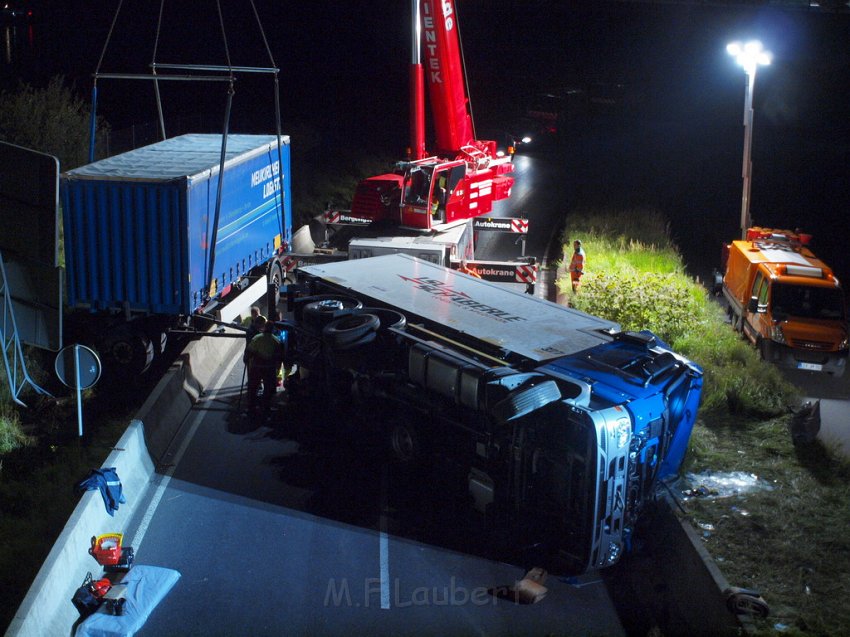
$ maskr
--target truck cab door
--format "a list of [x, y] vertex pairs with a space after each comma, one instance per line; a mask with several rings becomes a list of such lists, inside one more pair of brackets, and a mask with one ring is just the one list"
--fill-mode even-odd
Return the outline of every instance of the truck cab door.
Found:
[[463, 206], [463, 198], [464, 194], [463, 181], [466, 171], [466, 162], [451, 162], [435, 169], [432, 200], [436, 203], [432, 217], [433, 223], [447, 223], [456, 219]]
[[414, 228], [431, 229], [431, 196], [433, 185], [433, 167], [426, 165], [418, 165], [413, 167], [405, 174], [402, 197], [401, 214], [401, 225]]
[[750, 300], [745, 309], [745, 318], [743, 322], [743, 332], [747, 339], [756, 344], [760, 338], [770, 338], [771, 330], [771, 322], [768, 304], [769, 300], [769, 280], [760, 272], [755, 276], [750, 293]]

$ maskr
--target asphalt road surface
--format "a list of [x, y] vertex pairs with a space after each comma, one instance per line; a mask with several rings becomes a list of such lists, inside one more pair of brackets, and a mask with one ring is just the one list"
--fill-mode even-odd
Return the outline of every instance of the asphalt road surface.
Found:
[[561, 247], [558, 243], [559, 235], [566, 217], [569, 187], [564, 175], [564, 166], [556, 161], [552, 151], [516, 154], [513, 161], [515, 182], [509, 199], [494, 202], [492, 217], [523, 217], [529, 220], [529, 228], [523, 247], [521, 235], [506, 233], [479, 231], [476, 238], [476, 257], [485, 260], [503, 261], [512, 260], [522, 256], [535, 256], [540, 264], [544, 258], [552, 262], [561, 258]]
[[479, 532], [480, 522], [462, 504], [458, 494], [442, 484], [448, 476], [439, 469], [411, 475], [389, 464], [380, 439], [362, 432], [353, 419], [327, 418], [322, 405], [282, 404], [267, 423], [252, 422], [240, 415], [243, 366], [238, 356], [223, 367], [222, 373], [184, 422], [146, 502], [127, 535], [136, 551], [136, 563], [172, 567], [183, 575], [137, 635], [426, 635], [574, 634], [619, 635], [628, 632], [598, 574], [577, 577], [549, 571], [546, 596], [535, 604], [518, 604], [494, 594], [515, 584], [535, 562], [532, 554], [519, 552], [517, 560], [503, 561], [490, 556]]

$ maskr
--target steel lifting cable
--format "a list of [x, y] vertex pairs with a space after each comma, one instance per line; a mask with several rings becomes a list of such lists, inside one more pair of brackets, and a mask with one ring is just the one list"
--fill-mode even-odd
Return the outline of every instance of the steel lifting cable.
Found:
[[223, 41], [227, 66], [229, 70], [231, 79], [233, 79], [233, 70], [230, 57], [225, 27], [224, 24], [223, 14], [221, 8], [220, 0], [216, 0], [217, 9]]
[[97, 105], [97, 80], [104, 57], [109, 44], [123, 4], [123, 0], [119, 0], [115, 13], [94, 74], [92, 92], [92, 108], [90, 122], [90, 141], [89, 162], [94, 162], [95, 158], [95, 154]]
[[205, 285], [208, 294], [212, 296], [212, 286], [215, 263], [215, 251], [221, 208], [228, 135], [232, 102], [234, 91], [234, 80], [233, 69], [230, 57], [220, 0], [216, 0], [216, 4], [224, 46], [227, 66], [229, 73], [229, 83], [223, 128], [218, 182], [214, 216], [209, 247], [209, 254], [207, 275]]
[[274, 82], [275, 126], [279, 170], [278, 173], [278, 187], [275, 191], [275, 198], [279, 201], [280, 207], [280, 214], [278, 215], [279, 229], [282, 241], [285, 239], [284, 232], [284, 193], [282, 180], [286, 177], [283, 174], [281, 114], [279, 95], [279, 74], [264, 30], [254, 0], [250, 0], [253, 13], [259, 29], [262, 40], [269, 58], [271, 68], [275, 69], [274, 74]]
[[[161, 0], [155, 38], [151, 65], [152, 75], [156, 76], [156, 61], [163, 17], [165, 0]], [[161, 136], [163, 140], [167, 139], [165, 127], [158, 80], [154, 79], [154, 88], [158, 115], [159, 119]]]
[[459, 15], [456, 4], [455, 7], [455, 24], [458, 40], [458, 44], [461, 60], [462, 73], [466, 92], [467, 104], [473, 131], [473, 137], [477, 140], [477, 134], [475, 130], [475, 124], [472, 106], [471, 96], [464, 52], [463, 47], [461, 33], [462, 31], [459, 25]]
[[106, 51], [109, 44], [119, 15], [123, 4], [123, 0], [119, 0], [118, 6], [108, 33], [107, 38], [101, 53], [95, 73], [95, 83], [100, 70], [101, 65], [105, 56]]

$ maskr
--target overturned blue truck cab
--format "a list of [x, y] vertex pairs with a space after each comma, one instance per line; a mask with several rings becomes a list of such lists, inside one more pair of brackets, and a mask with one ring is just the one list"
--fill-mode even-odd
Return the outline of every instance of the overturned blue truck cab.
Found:
[[302, 370], [303, 382], [326, 400], [338, 396], [361, 403], [385, 431], [391, 451], [399, 462], [414, 462], [424, 454], [449, 453], [463, 464], [466, 487], [474, 507], [500, 524], [522, 520], [578, 572], [614, 565], [628, 548], [636, 522], [654, 495], [660, 479], [676, 474], [683, 460], [700, 401], [703, 370], [648, 332], [622, 332], [615, 323], [406, 255], [392, 255], [300, 268], [297, 285], [290, 287], [285, 322], [292, 359]]

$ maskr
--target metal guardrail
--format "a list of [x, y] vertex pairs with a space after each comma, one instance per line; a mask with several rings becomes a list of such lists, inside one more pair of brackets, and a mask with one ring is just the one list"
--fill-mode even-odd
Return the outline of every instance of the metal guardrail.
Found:
[[16, 323], [11, 291], [4, 262], [0, 251], [0, 343], [2, 343], [2, 355], [8, 383], [12, 399], [21, 406], [28, 406], [19, 398], [23, 390], [28, 384], [39, 394], [50, 396], [49, 392], [40, 387], [28, 374]]

